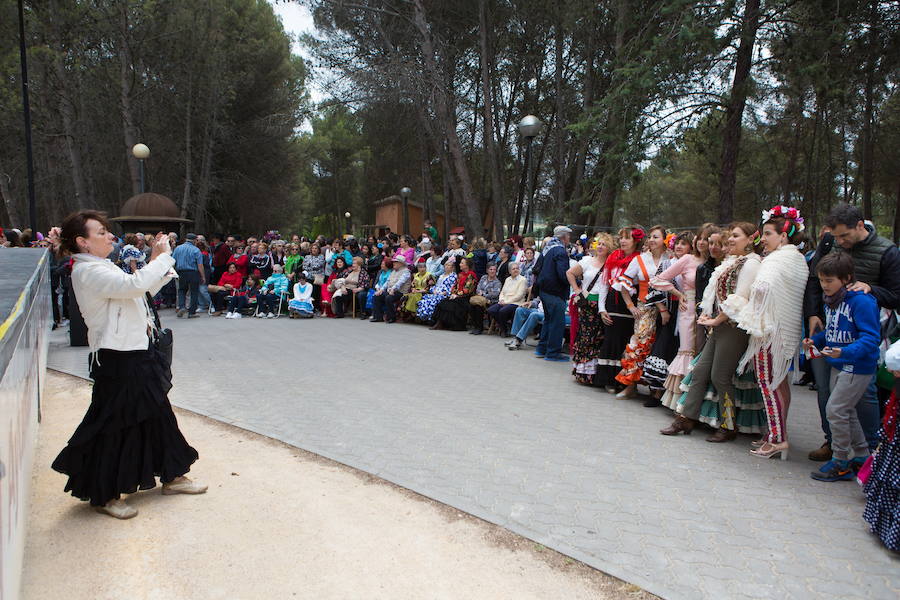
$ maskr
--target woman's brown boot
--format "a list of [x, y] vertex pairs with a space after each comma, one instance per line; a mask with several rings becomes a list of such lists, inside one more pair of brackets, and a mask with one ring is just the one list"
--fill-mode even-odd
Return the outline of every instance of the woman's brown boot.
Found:
[[712, 443], [721, 443], [735, 440], [737, 436], [737, 432], [733, 430], [730, 430], [720, 427], [714, 434], [706, 438], [706, 441]]
[[687, 418], [682, 415], [676, 415], [675, 421], [667, 428], [660, 430], [661, 435], [673, 436], [682, 433], [689, 436], [697, 423], [697, 421]]

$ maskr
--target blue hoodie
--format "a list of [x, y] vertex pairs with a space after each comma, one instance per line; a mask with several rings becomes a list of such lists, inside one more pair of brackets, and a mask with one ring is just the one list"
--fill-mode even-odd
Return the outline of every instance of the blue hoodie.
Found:
[[866, 375], [875, 373], [879, 357], [880, 331], [879, 310], [876, 300], [872, 295], [856, 291], [847, 291], [841, 304], [835, 309], [825, 307], [826, 323], [825, 329], [812, 337], [815, 346], [820, 349], [826, 346], [841, 348], [841, 356], [837, 358], [824, 357], [832, 367], [846, 372]]

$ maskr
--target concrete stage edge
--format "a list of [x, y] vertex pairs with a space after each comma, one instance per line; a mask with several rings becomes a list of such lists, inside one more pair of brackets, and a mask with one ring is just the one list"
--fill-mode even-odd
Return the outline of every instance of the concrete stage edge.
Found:
[[19, 597], [32, 467], [46, 364], [50, 325], [49, 254], [45, 249], [15, 249], [0, 249], [0, 583], [0, 600], [12, 600]]

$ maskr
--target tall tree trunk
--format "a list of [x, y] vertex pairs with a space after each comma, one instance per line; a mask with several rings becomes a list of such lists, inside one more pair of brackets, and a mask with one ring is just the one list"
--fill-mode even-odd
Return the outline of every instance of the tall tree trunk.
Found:
[[865, 72], [863, 125], [861, 133], [862, 157], [862, 206], [864, 217], [871, 220], [873, 216], [872, 197], [874, 182], [874, 148], [875, 144], [873, 128], [874, 120], [875, 64], [878, 59], [877, 31], [878, 5], [877, 0], [870, 0], [868, 45], [869, 55], [866, 62]]
[[[599, 171], [602, 175], [601, 186], [599, 192], [599, 213], [597, 222], [601, 226], [610, 227], [614, 219], [615, 204], [622, 182], [622, 172], [629, 143], [628, 108], [621, 95], [617, 95], [609, 110], [606, 139], [602, 144], [601, 158], [596, 165], [595, 172]], [[615, 51], [616, 66], [625, 64], [625, 38], [632, 18], [630, 0], [617, 0]], [[617, 85], [617, 77], [614, 73], [612, 85]]]
[[217, 131], [217, 113], [221, 97], [217, 83], [210, 86], [209, 95], [209, 103], [207, 111], [207, 118], [204, 130], [204, 141], [199, 184], [194, 215], [194, 229], [198, 231], [204, 231], [206, 227], [207, 209], [211, 192], [216, 188], [212, 170], [214, 162], [215, 146]]
[[9, 224], [18, 227], [24, 227], [24, 222], [18, 208], [17, 204], [10, 191], [9, 184], [11, 178], [3, 169], [2, 165], [0, 165], [0, 196], [2, 198], [7, 215], [9, 219]]
[[132, 149], [138, 142], [138, 134], [132, 106], [132, 95], [135, 78], [134, 73], [133, 57], [129, 45], [129, 35], [128, 8], [127, 3], [123, 3], [120, 8], [119, 33], [119, 45], [118, 52], [120, 64], [120, 109], [123, 122], [123, 131], [125, 150], [132, 186], [132, 195], [137, 195], [140, 191], [140, 171], [138, 161], [132, 154]]
[[481, 59], [481, 79], [483, 102], [483, 134], [488, 162], [488, 169], [490, 173], [491, 191], [491, 200], [493, 212], [494, 228], [494, 238], [498, 240], [504, 238], [503, 231], [502, 206], [504, 196], [497, 147], [494, 137], [493, 99], [491, 82], [493, 71], [494, 57], [489, 43], [487, 5], [486, 0], [479, 0], [480, 41]]
[[563, 15], [566, 4], [563, 0], [557, 0], [555, 32], [554, 81], [556, 104], [555, 110], [558, 123], [554, 129], [555, 133], [554, 162], [555, 208], [554, 212], [559, 218], [566, 203], [564, 176], [565, 167], [563, 163], [565, 154], [564, 149], [566, 135], [563, 118], [565, 101], [563, 93], [563, 54], [564, 46]]
[[[429, 150], [425, 135], [420, 128], [418, 136], [420, 172], [422, 180], [424, 218], [432, 221], [436, 228], [436, 221], [434, 207], [434, 185], [431, 170], [431, 160], [432, 154]], [[432, 242], [437, 242], [437, 239]]]
[[457, 132], [455, 115], [450, 113], [448, 96], [436, 62], [436, 56], [430, 31], [427, 22], [425, 8], [422, 0], [415, 0], [415, 22], [419, 35], [419, 42], [425, 65], [433, 86], [437, 118], [443, 130], [450, 158], [461, 193], [460, 200], [464, 209], [466, 232], [470, 240], [484, 235], [484, 228], [477, 199], [475, 195], [471, 177]]
[[[588, 150], [590, 146], [591, 136], [584, 134], [579, 134], [577, 145], [573, 144], [572, 150], [574, 155], [568, 160], [568, 173], [566, 177], [566, 197], [574, 199], [578, 212], [572, 213], [581, 221], [580, 209], [585, 203], [582, 182], [584, 175]], [[594, 28], [590, 28], [585, 46], [585, 71], [583, 87], [583, 111], [586, 115], [593, 104], [594, 84], [594, 63], [595, 45]]]
[[187, 218], [190, 203], [193, 180], [192, 175], [192, 112], [193, 90], [193, 75], [188, 75], [188, 97], [185, 118], [185, 137], [184, 144], [185, 148], [184, 167], [184, 181], [180, 213], [181, 218]]
[[62, 120], [66, 143], [66, 148], [70, 164], [70, 171], [74, 187], [75, 195], [74, 208], [81, 209], [86, 207], [89, 199], [84, 173], [80, 147], [78, 141], [83, 138], [78, 135], [76, 127], [77, 118], [74, 103], [76, 95], [72, 93], [62, 58], [64, 49], [58, 47], [56, 56], [53, 62], [55, 71], [59, 82], [59, 109]]
[[900, 179], [899, 177], [897, 183], [895, 208], [893, 228], [893, 240], [895, 244], [900, 243]]
[[440, 152], [440, 160], [442, 169], [444, 222], [444, 244], [448, 243], [449, 239], [449, 232], [453, 227], [453, 201], [454, 191], [456, 184], [446, 149], [446, 144], [442, 144]]
[[794, 101], [789, 100], [791, 103], [789, 110], [793, 116], [792, 123], [793, 136], [790, 148], [788, 161], [782, 185], [783, 188], [782, 193], [784, 204], [790, 206], [792, 202], [795, 177], [801, 137], [805, 100], [805, 95], [802, 90]]
[[735, 71], [731, 91], [726, 108], [726, 121], [723, 133], [719, 183], [719, 204], [718, 219], [721, 224], [733, 221], [737, 167], [742, 129], [742, 119], [748, 93], [752, 63], [752, 56], [759, 24], [760, 0], [746, 0], [742, 22], [740, 41], [736, 56]]

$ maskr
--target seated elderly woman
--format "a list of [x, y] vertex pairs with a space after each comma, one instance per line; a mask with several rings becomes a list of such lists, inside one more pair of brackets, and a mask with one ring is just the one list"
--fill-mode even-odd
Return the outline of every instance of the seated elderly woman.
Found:
[[406, 259], [401, 253], [392, 258], [393, 268], [382, 288], [376, 288], [373, 300], [373, 322], [379, 322], [383, 320], [387, 323], [392, 323], [396, 322], [397, 305], [404, 295], [409, 291], [411, 284], [411, 278]]
[[509, 275], [504, 283], [500, 293], [498, 303], [487, 309], [488, 314], [497, 324], [502, 337], [508, 337], [509, 323], [514, 316], [517, 308], [526, 304], [528, 292], [527, 279], [520, 274], [519, 264], [515, 262], [508, 262]]
[[484, 316], [485, 310], [494, 305], [499, 299], [501, 290], [501, 284], [497, 274], [497, 266], [493, 264], [486, 266], [486, 275], [479, 280], [475, 294], [470, 299], [470, 319], [473, 324], [469, 334], [479, 335], [483, 332]]
[[463, 258], [459, 260], [459, 272], [457, 276], [457, 281], [450, 296], [439, 302], [434, 311], [433, 318], [435, 324], [431, 326], [431, 330], [450, 329], [456, 331], [462, 331], [466, 329], [469, 312], [469, 298], [474, 294], [477, 283], [477, 274], [472, 270], [468, 259]]
[[331, 273], [328, 277], [326, 284], [322, 288], [321, 305], [323, 314], [329, 317], [334, 317], [333, 307], [331, 305], [333, 294], [344, 287], [344, 279], [348, 270], [347, 262], [342, 254], [337, 254], [334, 258]]
[[535, 277], [533, 273], [533, 270], [537, 262], [534, 247], [524, 249], [520, 254], [524, 258], [518, 262], [520, 266], [520, 274], [525, 277], [529, 288], [531, 288], [534, 283]]
[[415, 315], [419, 302], [432, 285], [435, 280], [426, 268], [426, 259], [423, 257], [416, 261], [416, 272], [412, 278], [411, 290], [407, 295], [403, 304], [403, 311], [410, 315]]
[[440, 301], [450, 296], [457, 280], [455, 259], [452, 258], [442, 265], [443, 272], [438, 278], [436, 283], [431, 289], [430, 293], [425, 294], [418, 303], [416, 314], [417, 318], [426, 323], [430, 322], [433, 316], [434, 310]]
[[261, 293], [258, 300], [259, 309], [257, 313], [258, 317], [275, 318], [275, 313], [279, 308], [282, 300], [288, 296], [289, 281], [283, 272], [283, 266], [277, 263], [273, 265], [273, 271], [272, 275], [261, 283]]
[[357, 309], [364, 308], [369, 284], [368, 272], [364, 269], [364, 260], [360, 255], [352, 258], [350, 270], [346, 271], [341, 284], [336, 286], [336, 290], [332, 295], [332, 308], [336, 318], [343, 318], [348, 308], [355, 300]]
[[297, 282], [293, 287], [293, 298], [289, 301], [288, 306], [289, 314], [290, 318], [312, 318], [314, 314], [314, 309], [312, 301], [313, 286], [307, 280], [307, 273], [300, 271], [296, 273]]
[[222, 274], [217, 285], [209, 285], [208, 287], [214, 311], [211, 316], [219, 316], [223, 311], [225, 307], [227, 299], [233, 292], [241, 287], [243, 283], [243, 277], [238, 271], [236, 263], [229, 263], [226, 272]]

